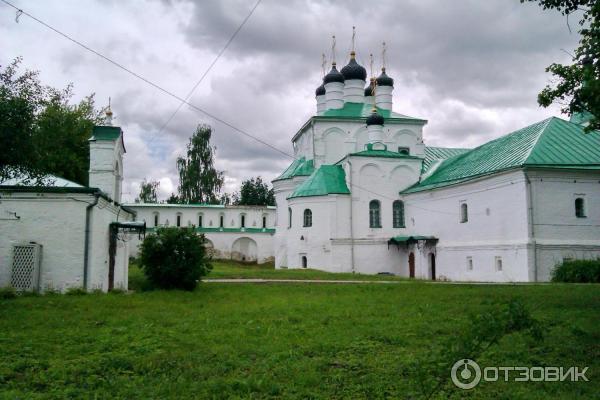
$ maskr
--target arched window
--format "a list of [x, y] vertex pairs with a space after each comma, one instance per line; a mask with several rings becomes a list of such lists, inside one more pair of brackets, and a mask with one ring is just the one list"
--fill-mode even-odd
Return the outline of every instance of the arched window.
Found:
[[288, 228], [291, 228], [292, 226], [292, 209], [290, 208], [288, 208]]
[[203, 225], [203, 214], [199, 214], [198, 217], [198, 227], [202, 227]]
[[468, 222], [468, 208], [467, 203], [462, 203], [460, 206], [460, 221], [461, 223], [465, 223]]
[[584, 198], [575, 198], [575, 214], [577, 218], [584, 218], [586, 217], [585, 212], [585, 203]]
[[380, 207], [381, 209], [380, 201], [376, 200], [372, 200], [369, 204], [369, 222], [370, 228], [381, 228], [381, 218]]
[[155, 212], [154, 215], [154, 227], [157, 227], [159, 224], [159, 213]]
[[176, 219], [176, 226], [179, 227], [181, 226], [181, 214], [177, 214]]
[[303, 219], [303, 226], [306, 227], [311, 227], [312, 225], [312, 212], [310, 209], [306, 209], [304, 210]]
[[396, 228], [404, 228], [405, 226], [404, 209], [404, 205], [403, 201], [399, 200], [397, 200], [393, 202], [393, 227]]
[[219, 223], [219, 227], [222, 228], [224, 227], [224, 216], [222, 213], [220, 216]]
[[267, 219], [266, 215], [263, 215], [262, 220], [262, 228], [266, 228], [267, 223]]
[[240, 224], [241, 228], [245, 228], [245, 216], [246, 218], [245, 214], [241, 214], [240, 219]]

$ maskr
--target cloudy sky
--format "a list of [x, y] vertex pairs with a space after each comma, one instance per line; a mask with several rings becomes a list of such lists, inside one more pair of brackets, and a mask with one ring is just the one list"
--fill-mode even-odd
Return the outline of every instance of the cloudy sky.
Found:
[[[370, 52], [379, 57], [382, 40], [387, 42], [387, 73], [395, 79], [394, 108], [397, 112], [427, 119], [424, 136], [427, 145], [472, 147], [546, 117], [559, 114], [559, 108], [540, 109], [536, 102], [536, 94], [551, 78], [543, 69], [552, 62], [568, 62], [579, 36], [569, 32], [566, 19], [554, 11], [544, 11], [535, 4], [522, 4], [517, 0], [505, 0], [291, 1], [262, 0], [255, 12], [191, 98], [191, 103], [262, 139], [288, 154], [292, 152], [290, 138], [315, 111], [314, 89], [320, 84], [321, 52], [330, 53], [331, 34], [338, 36], [338, 64], [344, 64], [348, 57], [352, 27], [356, 25], [358, 58], [365, 66]], [[184, 105], [163, 132], [159, 132], [179, 102], [52, 32], [24, 15], [15, 23], [15, 11], [0, 2], [0, 65], [5, 65], [18, 56], [23, 56], [23, 67], [40, 71], [43, 82], [59, 88], [73, 82], [77, 99], [94, 92], [100, 105], [105, 105], [111, 96], [116, 122], [125, 132], [126, 150], [124, 196], [133, 201], [142, 178], [161, 180], [160, 195], [164, 199], [177, 187], [176, 157], [183, 153], [187, 140], [198, 123], [209, 123], [214, 127], [213, 141], [217, 149], [217, 167], [226, 172], [226, 191], [236, 190], [242, 179], [259, 175], [270, 181], [290, 163], [289, 158]], [[253, 7], [257, 0], [138, 0], [126, 2], [118, 0], [47, 0], [43, 1], [11, 0], [19, 7], [181, 97], [185, 97]], [[570, 25], [577, 27], [574, 17]]]

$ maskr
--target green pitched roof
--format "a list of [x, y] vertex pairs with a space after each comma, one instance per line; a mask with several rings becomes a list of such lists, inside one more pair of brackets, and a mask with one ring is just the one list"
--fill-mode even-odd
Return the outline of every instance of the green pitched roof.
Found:
[[409, 193], [436, 188], [466, 181], [480, 176], [487, 175], [514, 168], [529, 167], [574, 168], [587, 168], [600, 169], [600, 132], [596, 131], [585, 134], [583, 126], [566, 121], [556, 117], [552, 117], [521, 129], [446, 160], [429, 176], [422, 181], [402, 193]]
[[462, 148], [451, 148], [435, 147], [431, 147], [427, 146], [425, 149], [425, 159], [423, 163], [423, 171], [427, 171], [436, 161], [447, 159], [466, 152], [470, 151], [470, 149]]
[[341, 165], [321, 165], [309, 178], [296, 188], [296, 189], [289, 198], [301, 197], [318, 196], [332, 194], [351, 194], [346, 184], [345, 177], [345, 173]]
[[[343, 107], [339, 109], [327, 109], [321, 117], [350, 118], [367, 118], [372, 112], [373, 105], [370, 103], [357, 103], [345, 102]], [[393, 111], [384, 109], [377, 107], [377, 112], [386, 119], [410, 119], [418, 121], [422, 121], [421, 119], [408, 116], [393, 112]]]
[[121, 127], [109, 126], [95, 126], [93, 129], [93, 134], [90, 140], [108, 140], [112, 141], [118, 139], [122, 132]]
[[279, 176], [272, 181], [288, 179], [298, 176], [310, 176], [314, 171], [314, 164], [313, 160], [306, 160], [304, 157], [294, 160], [290, 166]]

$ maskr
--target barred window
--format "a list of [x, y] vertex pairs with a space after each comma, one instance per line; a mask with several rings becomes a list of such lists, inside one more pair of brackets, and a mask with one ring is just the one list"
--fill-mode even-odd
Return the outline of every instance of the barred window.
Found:
[[393, 202], [393, 227], [396, 228], [401, 228], [405, 227], [404, 206], [404, 204], [402, 200], [397, 200]]
[[372, 200], [369, 204], [369, 222], [370, 228], [381, 228], [381, 208], [380, 201], [376, 200]]

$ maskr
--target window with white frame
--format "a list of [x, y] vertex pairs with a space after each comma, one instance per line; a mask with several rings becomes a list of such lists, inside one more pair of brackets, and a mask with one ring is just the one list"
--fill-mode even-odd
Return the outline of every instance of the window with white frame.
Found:
[[381, 204], [379, 200], [372, 200], [369, 204], [369, 224], [370, 228], [381, 228]]
[[500, 256], [496, 256], [495, 259], [495, 269], [497, 272], [501, 272], [503, 269], [503, 264], [502, 259]]
[[586, 218], [585, 205], [585, 201], [583, 197], [579, 197], [575, 199], [575, 204], [574, 202], [575, 208], [575, 214], [577, 218]]
[[460, 223], [464, 223], [468, 222], [468, 206], [466, 202], [464, 202], [460, 204]]
[[393, 227], [396, 228], [404, 228], [405, 226], [404, 215], [404, 205], [403, 201], [399, 200], [397, 200], [393, 202]]
[[288, 228], [291, 228], [292, 226], [292, 210], [290, 206], [288, 209]]
[[306, 227], [311, 227], [312, 225], [312, 212], [310, 209], [306, 209], [304, 210], [303, 219], [303, 226]]
[[473, 260], [471, 256], [467, 256], [466, 261], [466, 265], [467, 271], [472, 271], [473, 269]]

